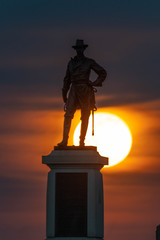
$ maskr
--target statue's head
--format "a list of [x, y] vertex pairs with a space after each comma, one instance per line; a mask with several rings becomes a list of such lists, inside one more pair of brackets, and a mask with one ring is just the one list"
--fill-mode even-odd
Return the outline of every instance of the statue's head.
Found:
[[78, 55], [79, 55], [83, 54], [84, 50], [89, 46], [86, 44], [84, 44], [84, 41], [79, 39], [76, 40], [76, 45], [72, 46], [72, 49], [73, 47], [76, 51]]

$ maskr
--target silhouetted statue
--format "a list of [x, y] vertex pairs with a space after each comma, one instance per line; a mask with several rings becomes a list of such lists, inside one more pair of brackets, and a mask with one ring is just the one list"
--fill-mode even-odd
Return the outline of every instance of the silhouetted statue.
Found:
[[[64, 81], [62, 90], [62, 94], [65, 105], [65, 112], [66, 110], [64, 121], [63, 138], [62, 142], [58, 143], [58, 146], [64, 147], [67, 146], [70, 128], [71, 126], [71, 121], [77, 108], [81, 108], [81, 117], [82, 123], [81, 121], [80, 146], [82, 147], [84, 146], [84, 142], [87, 130], [90, 111], [95, 108], [95, 103], [94, 86], [98, 87], [102, 86], [102, 83], [105, 79], [107, 74], [105, 70], [92, 59], [88, 58], [84, 56], [84, 51], [89, 45], [84, 44], [83, 40], [77, 40], [75, 46], [71, 46], [76, 50], [77, 55], [69, 61], [67, 68], [66, 75]], [[92, 70], [98, 75], [97, 79], [93, 82], [90, 81], [89, 78], [91, 70]], [[68, 99], [67, 94], [69, 90]]]

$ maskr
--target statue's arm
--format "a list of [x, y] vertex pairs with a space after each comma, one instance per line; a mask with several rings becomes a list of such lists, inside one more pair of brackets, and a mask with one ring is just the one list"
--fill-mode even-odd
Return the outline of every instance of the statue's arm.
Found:
[[98, 76], [97, 79], [93, 82], [91, 83], [93, 87], [94, 86], [102, 86], [102, 82], [106, 79], [107, 75], [107, 73], [105, 69], [98, 64], [93, 60], [92, 59], [91, 68]]
[[67, 67], [66, 74], [64, 78], [63, 83], [62, 94], [63, 100], [66, 104], [67, 98], [67, 94], [70, 87], [71, 82], [70, 77], [69, 64]]

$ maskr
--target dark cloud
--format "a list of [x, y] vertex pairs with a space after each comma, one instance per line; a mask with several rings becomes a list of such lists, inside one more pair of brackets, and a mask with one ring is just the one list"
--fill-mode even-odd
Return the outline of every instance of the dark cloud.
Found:
[[144, 133], [150, 137], [154, 137], [154, 138], [158, 140], [156, 141], [158, 141], [160, 134], [160, 128], [157, 127], [160, 127], [160, 125], [158, 126], [151, 125], [148, 130], [149, 131], [147, 131]]
[[[137, 102], [141, 102], [159, 98], [159, 64], [158, 57], [160, 53], [159, 45], [160, 37], [160, 33], [158, 30], [144, 29], [140, 30], [123, 28], [119, 29], [111, 28], [106, 29], [102, 28], [91, 28], [89, 33], [87, 27], [83, 28], [75, 29], [71, 27], [66, 30], [64, 27], [53, 29], [41, 27], [37, 28], [25, 29], [21, 32], [16, 30], [15, 34], [13, 30], [7, 31], [7, 35], [3, 35], [1, 40], [3, 43], [2, 54], [0, 58], [1, 96], [3, 99], [3, 106], [7, 108], [28, 109], [40, 109], [39, 106], [43, 109], [56, 109], [61, 107], [60, 104], [41, 104], [40, 97], [44, 98], [61, 96], [61, 91], [67, 63], [70, 57], [75, 54], [71, 47], [76, 37], [73, 39], [73, 32], [78, 32], [85, 37], [86, 41], [89, 45], [86, 54], [87, 56], [95, 58], [97, 62], [106, 68], [108, 72], [108, 77], [102, 89], [98, 89], [99, 94], [113, 96], [112, 99], [97, 103], [99, 106], [118, 105]], [[30, 104], [29, 97], [39, 99], [39, 104], [37, 100]], [[9, 103], [4, 99], [12, 97], [13, 101]], [[96, 76], [92, 74], [91, 79], [93, 80]]]
[[35, 178], [35, 175], [28, 174], [25, 179], [23, 175], [23, 177], [0, 177], [0, 192], [1, 190], [0, 200], [1, 204], [0, 209], [1, 213], [0, 228], [1, 237], [8, 239], [11, 234], [13, 239], [21, 238], [25, 239], [29, 238], [30, 240], [34, 236], [35, 238], [45, 236], [45, 200], [46, 182], [39, 178]]
[[158, 171], [158, 173], [154, 173], [150, 172], [151, 173], [137, 172], [126, 172], [114, 173], [110, 173], [110, 169], [106, 170], [107, 173], [103, 173], [105, 177], [104, 178], [104, 184], [110, 186], [110, 185], [113, 186], [147, 186], [152, 187], [150, 186], [155, 186], [159, 187], [160, 179], [160, 175]]
[[[42, 196], [45, 191], [45, 182], [42, 184], [42, 181], [38, 178], [36, 179], [33, 173], [33, 177], [29, 176], [26, 179], [22, 178], [13, 178], [1, 177], [0, 179], [1, 199], [1, 208], [1, 212], [16, 211], [28, 211], [27, 207], [28, 208], [32, 209], [29, 205], [29, 201], [34, 201], [34, 199], [33, 195], [35, 196], [41, 192]], [[33, 209], [37, 208], [38, 206], [39, 205], [34, 205]], [[23, 204], [27, 204], [26, 203], [26, 198], [28, 202], [28, 203], [25, 207]], [[12, 204], [10, 204], [10, 199], [12, 199]], [[43, 184], [43, 192], [42, 190], [42, 186]]]

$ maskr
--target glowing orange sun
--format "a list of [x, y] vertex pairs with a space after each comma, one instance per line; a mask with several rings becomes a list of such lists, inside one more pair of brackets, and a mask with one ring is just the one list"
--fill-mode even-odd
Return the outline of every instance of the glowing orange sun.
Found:
[[[130, 151], [132, 143], [132, 138], [131, 133], [128, 127], [124, 121], [117, 116], [109, 113], [95, 113], [95, 133], [93, 137], [92, 134], [92, 117], [90, 116], [88, 129], [85, 142], [85, 145], [89, 145], [96, 146], [98, 151], [102, 156], [109, 157], [109, 167], [119, 163], [120, 162], [127, 156]], [[79, 123], [74, 133], [74, 144], [77, 145], [79, 144], [80, 124], [81, 123]]]

